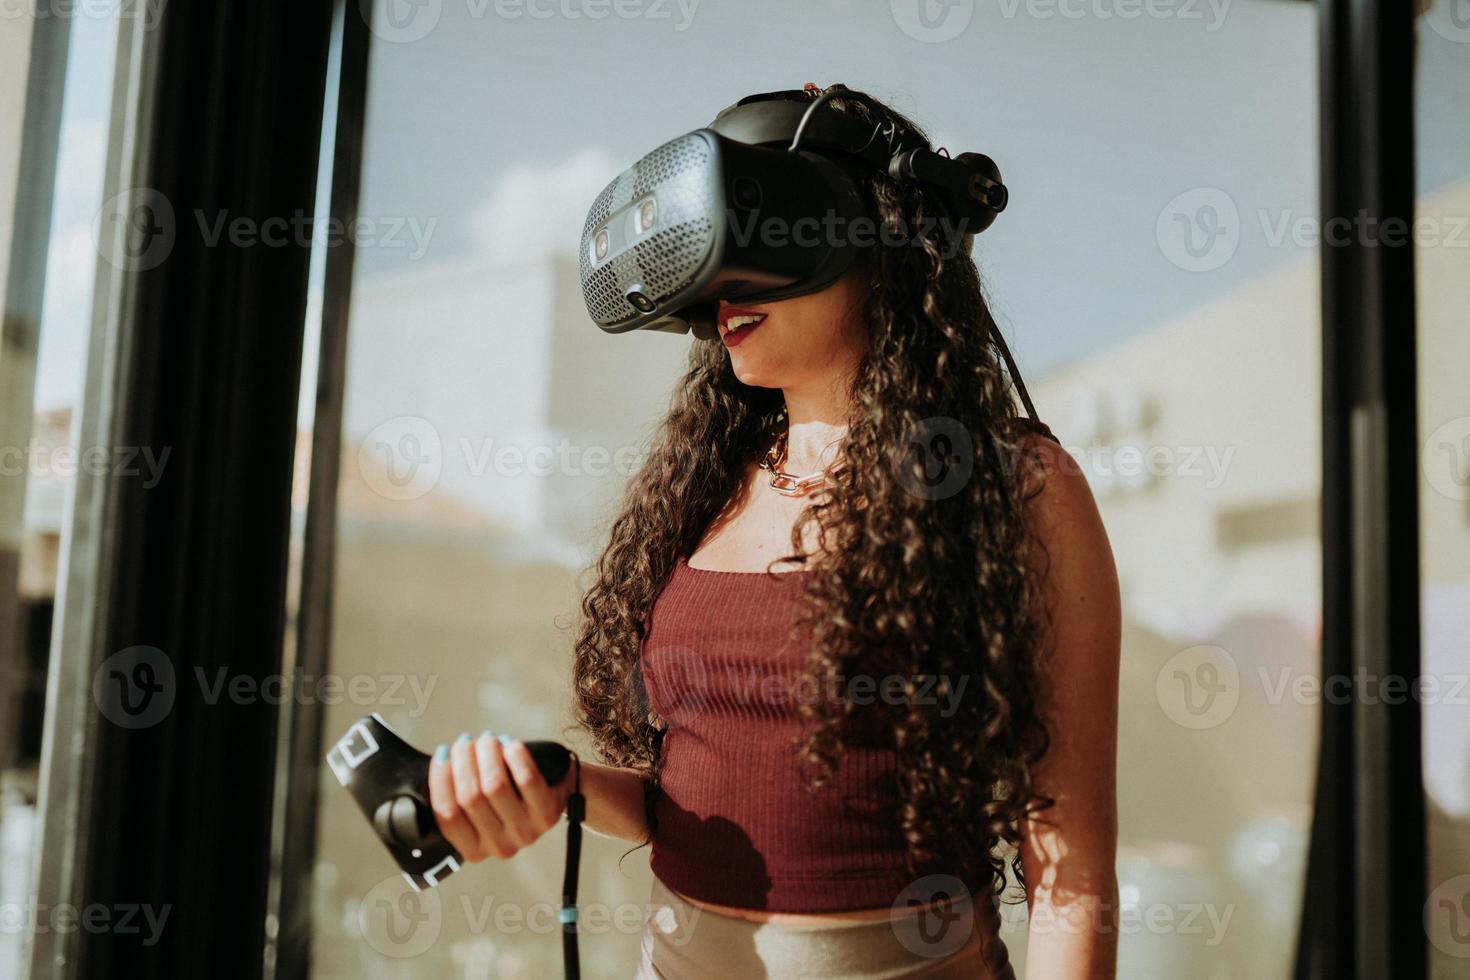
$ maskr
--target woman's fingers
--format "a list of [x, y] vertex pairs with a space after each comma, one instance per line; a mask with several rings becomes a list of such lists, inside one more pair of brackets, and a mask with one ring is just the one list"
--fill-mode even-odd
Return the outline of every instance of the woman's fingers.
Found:
[[468, 733], [461, 735], [451, 747], [451, 764], [454, 780], [456, 801], [460, 810], [466, 815], [476, 831], [478, 839], [477, 857], [465, 855], [467, 860], [476, 861], [489, 857], [505, 858], [514, 853], [514, 848], [508, 848], [505, 829], [493, 806], [479, 790], [482, 784], [476, 750]]
[[565, 803], [564, 794], [559, 794], [548, 785], [525, 744], [517, 740], [511, 740], [504, 744], [503, 754], [525, 806], [533, 820], [538, 834], [543, 833], [557, 822]]
[[539, 837], [544, 828], [538, 827], [529, 809], [517, 790], [516, 782], [507, 766], [504, 751], [509, 736], [496, 737], [487, 732], [476, 741], [476, 751], [480, 764], [480, 789], [505, 828], [505, 837], [517, 848], [527, 846]]
[[463, 734], [451, 747], [440, 745], [431, 764], [429, 776], [430, 802], [441, 832], [467, 862], [478, 862], [488, 857], [507, 858], [531, 843], [557, 823], [566, 803], [569, 779], [555, 787], [548, 786], [523, 742], [485, 732], [477, 740]]
[[429, 779], [430, 802], [440, 831], [448, 842], [468, 861], [480, 860], [479, 849], [480, 845], [478, 832], [459, 805], [457, 798], [456, 785], [448, 747], [440, 745], [430, 766]]

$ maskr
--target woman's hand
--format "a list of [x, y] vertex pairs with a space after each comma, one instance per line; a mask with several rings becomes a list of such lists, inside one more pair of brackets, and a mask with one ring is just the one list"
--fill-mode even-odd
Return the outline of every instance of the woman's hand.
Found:
[[474, 741], [465, 733], [451, 747], [440, 744], [431, 764], [429, 776], [429, 798], [440, 831], [468, 863], [493, 858], [506, 859], [532, 843], [559, 821], [574, 780], [565, 777], [554, 787], [547, 784], [525, 745], [505, 735], [497, 737], [487, 731]]

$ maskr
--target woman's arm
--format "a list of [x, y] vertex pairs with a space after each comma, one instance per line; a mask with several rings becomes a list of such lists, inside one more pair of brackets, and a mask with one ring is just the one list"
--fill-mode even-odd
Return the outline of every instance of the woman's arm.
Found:
[[647, 843], [649, 836], [645, 808], [645, 788], [647, 777], [636, 771], [583, 762], [582, 767], [583, 790], [587, 800], [585, 825], [590, 829], [600, 834], [638, 844]]
[[1027, 885], [1029, 914], [1026, 966], [1028, 975], [1063, 980], [1110, 980], [1115, 976], [1118, 928], [1116, 774], [1118, 683], [1121, 637], [1121, 607], [1116, 570], [1108, 539], [1087, 483], [1076, 461], [1057, 444], [1038, 438], [1033, 447], [1043, 483], [1030, 505], [1032, 523], [1044, 548], [1045, 596], [1051, 626], [1043, 638], [1044, 660], [1039, 706], [1052, 734], [1051, 748], [1034, 773], [1038, 792], [1055, 800], [1055, 805], [1023, 823], [1021, 857]]

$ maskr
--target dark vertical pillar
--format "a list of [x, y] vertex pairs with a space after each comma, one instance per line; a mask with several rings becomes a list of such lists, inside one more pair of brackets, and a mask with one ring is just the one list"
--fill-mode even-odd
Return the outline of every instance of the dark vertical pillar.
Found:
[[1348, 700], [1323, 699], [1320, 767], [1297, 974], [1300, 978], [1424, 977], [1427, 941], [1421, 922], [1426, 878], [1420, 706], [1415, 698], [1387, 699], [1381, 681], [1394, 676], [1412, 684], [1420, 675], [1420, 658], [1414, 251], [1408, 234], [1414, 217], [1413, 6], [1388, 0], [1321, 0], [1321, 102], [1323, 470], [1323, 675], [1347, 679]]
[[[73, 826], [47, 813], [48, 848], [69, 835], [77, 841], [74, 865], [42, 870], [46, 895], [119, 918], [133, 908], [132, 928], [84, 928], [37, 943], [37, 975], [97, 978], [261, 976], [264, 941], [298, 389], [332, 6], [327, 0], [283, 4], [225, 1], [155, 5], [157, 27], [123, 26], [120, 64], [139, 66], [138, 102], [117, 109], [137, 120], [121, 131], [133, 164], [118, 224], [126, 226], [126, 248], [108, 253], [116, 354], [107, 366], [104, 420], [115, 446], [147, 448], [166, 461], [157, 484], [112, 475], [96, 488], [107, 530], [97, 547], [96, 580], [67, 600], [80, 605], [92, 596], [96, 613], [85, 631], [65, 631], [70, 725], [51, 730], [57, 759], [79, 744]], [[139, 645], [149, 648], [123, 664], [109, 657]], [[51, 790], [58, 807], [67, 787], [58, 774]]]
[[[356, 249], [349, 237], [328, 250], [325, 263], [317, 379], [303, 379], [316, 390], [296, 642], [296, 669], [309, 678], [328, 674], [336, 535], [338, 482], [341, 469], [343, 409], [347, 370], [347, 338]], [[271, 980], [305, 980], [311, 973], [312, 885], [316, 854], [319, 788], [324, 757], [322, 703], [316, 699], [286, 705], [285, 744], [279, 757], [285, 770], [277, 784], [277, 846], [272, 911], [279, 928], [270, 944], [267, 964]], [[347, 228], [357, 219], [368, 84], [370, 33], [363, 6], [350, 0], [338, 10], [339, 73], [336, 82], [336, 118], [331, 154], [330, 215]]]

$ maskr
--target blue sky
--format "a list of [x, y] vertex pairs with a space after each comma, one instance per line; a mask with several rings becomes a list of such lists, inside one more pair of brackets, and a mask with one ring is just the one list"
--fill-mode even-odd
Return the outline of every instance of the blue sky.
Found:
[[[907, 35], [897, 22], [902, 0], [852, 0], [802, 4], [703, 0], [684, 30], [672, 0], [666, 17], [551, 18], [475, 16], [473, 5], [445, 0], [439, 25], [420, 41], [379, 44], [373, 65], [364, 212], [440, 216], [433, 252], [443, 256], [476, 246], [474, 223], [456, 218], [489, 198], [508, 167], [529, 165], [552, 173], [569, 155], [589, 147], [605, 151], [610, 171], [593, 189], [661, 141], [706, 123], [718, 109], [749, 92], [837, 81], [887, 97], [953, 150], [982, 150], [998, 160], [1012, 192], [1011, 206], [976, 250], [995, 305], [1026, 364], [1038, 372], [1124, 339], [1306, 252], [1296, 246], [1272, 246], [1264, 228], [1318, 212], [1316, 17], [1312, 4], [1293, 2], [1178, 3], [1174, 17], [1045, 16], [1046, 5], [1012, 0], [975, 1], [969, 25], [952, 40], [930, 44]], [[1452, 93], [1470, 91], [1470, 48], [1425, 30], [1423, 43], [1422, 181], [1428, 190], [1470, 173], [1470, 116]], [[1203, 273], [1181, 269], [1162, 253], [1155, 222], [1170, 199], [1196, 188], [1223, 188], [1243, 215], [1239, 247], [1228, 263]], [[395, 264], [403, 257], [380, 250], [361, 259], [366, 275]], [[1072, 9], [1108, 12], [1112, 0], [1088, 0]]]

